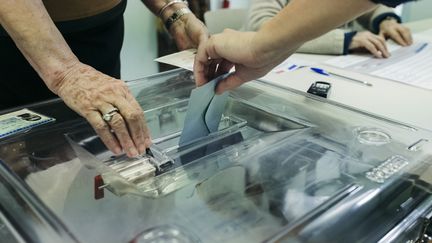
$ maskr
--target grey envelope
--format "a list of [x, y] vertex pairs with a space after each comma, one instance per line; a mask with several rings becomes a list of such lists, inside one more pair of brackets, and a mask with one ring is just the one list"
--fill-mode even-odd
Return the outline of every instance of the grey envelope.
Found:
[[210, 133], [218, 131], [218, 127], [229, 93], [227, 92], [221, 95], [215, 95], [215, 88], [218, 82], [230, 74], [219, 76], [219, 77], [198, 88], [193, 89], [190, 97], [186, 116], [182, 133], [180, 137], [179, 145], [185, 145], [199, 138], [206, 136]]

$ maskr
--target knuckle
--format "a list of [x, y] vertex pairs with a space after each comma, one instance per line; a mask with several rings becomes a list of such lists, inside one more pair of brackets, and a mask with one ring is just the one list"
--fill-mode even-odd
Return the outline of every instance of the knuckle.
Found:
[[94, 126], [94, 128], [97, 132], [105, 130], [109, 128], [108, 124], [104, 122], [100, 121], [102, 122], [98, 122], [94, 123], [93, 128]]
[[111, 119], [110, 123], [113, 128], [119, 128], [123, 126], [124, 122], [123, 118], [118, 114], [116, 114], [112, 117], [112, 121]]
[[130, 112], [127, 112], [124, 114], [124, 118], [129, 121], [139, 121], [144, 115], [142, 111], [140, 110], [134, 110]]

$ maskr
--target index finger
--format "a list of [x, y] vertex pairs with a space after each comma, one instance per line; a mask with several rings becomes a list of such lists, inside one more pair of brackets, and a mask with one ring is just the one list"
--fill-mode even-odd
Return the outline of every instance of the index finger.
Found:
[[206, 51], [206, 44], [209, 41], [205, 42], [201, 42], [198, 47], [196, 55], [195, 55], [193, 68], [195, 80], [197, 86], [200, 86], [208, 82], [206, 75], [208, 69], [209, 62], [208, 64], [209, 57], [208, 53]]
[[398, 44], [404, 46], [408, 45], [407, 44], [398, 31], [394, 30], [390, 31], [389, 32], [389, 37]]
[[413, 41], [412, 38], [411, 31], [407, 28], [402, 27], [397, 30], [405, 41], [405, 42], [407, 45], [411, 45]]

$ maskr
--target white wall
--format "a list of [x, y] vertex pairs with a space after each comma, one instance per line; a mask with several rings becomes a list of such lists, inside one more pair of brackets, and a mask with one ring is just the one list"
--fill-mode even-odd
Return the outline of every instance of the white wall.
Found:
[[155, 17], [145, 6], [140, 0], [128, 0], [126, 11], [124, 16], [125, 20], [125, 37], [121, 54], [121, 74], [123, 80], [131, 80], [141, 78], [158, 72], [158, 68], [157, 63], [153, 61], [157, 56], [157, 38], [155, 24]]
[[403, 5], [402, 18], [405, 21], [403, 22], [407, 22], [414, 21], [428, 18], [432, 18], [432, 1], [428, 0], [422, 0], [420, 1], [410, 2]]

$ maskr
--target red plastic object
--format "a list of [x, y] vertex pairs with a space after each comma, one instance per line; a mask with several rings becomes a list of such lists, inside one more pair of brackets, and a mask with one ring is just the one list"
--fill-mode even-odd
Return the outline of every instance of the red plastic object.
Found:
[[228, 0], [223, 0], [222, 7], [223, 8], [229, 8], [230, 4], [230, 1]]
[[104, 185], [103, 178], [100, 176], [102, 175], [98, 175], [94, 177], [94, 196], [95, 200], [100, 200], [98, 199], [104, 198], [104, 188], [102, 188], [100, 187]]

